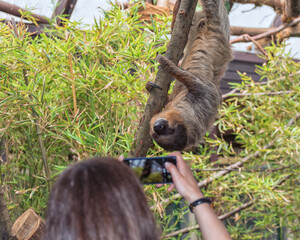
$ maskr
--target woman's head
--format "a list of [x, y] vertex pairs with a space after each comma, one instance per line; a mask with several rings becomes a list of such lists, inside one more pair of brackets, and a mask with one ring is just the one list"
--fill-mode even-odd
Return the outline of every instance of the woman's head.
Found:
[[70, 239], [74, 240], [78, 239], [87, 240], [116, 240], [120, 239], [141, 240], [152, 240], [159, 239], [152, 214], [148, 207], [142, 188], [137, 178], [127, 166], [112, 158], [104, 157], [98, 157], [75, 164], [62, 173], [52, 190], [48, 206], [48, 212], [46, 228], [45, 239], [50, 240], [66, 240]]

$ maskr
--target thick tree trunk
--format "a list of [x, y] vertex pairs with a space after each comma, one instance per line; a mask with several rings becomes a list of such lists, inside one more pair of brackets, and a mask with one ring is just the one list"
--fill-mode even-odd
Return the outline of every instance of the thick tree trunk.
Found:
[[[77, 0], [59, 0], [59, 1], [56, 8], [55, 9], [53, 14], [52, 17], [53, 18], [59, 15], [67, 15], [67, 18], [70, 18], [77, 2]], [[61, 19], [57, 18], [56, 21], [57, 24], [61, 24]]]
[[[156, 84], [162, 88], [162, 90], [156, 89], [151, 89], [150, 96], [147, 102], [143, 116], [138, 130], [137, 135], [132, 147], [131, 156], [139, 157], [146, 156], [148, 149], [153, 145], [152, 139], [150, 135], [150, 121], [153, 116], [157, 113], [161, 111], [165, 102], [166, 102], [168, 90], [171, 82], [172, 76], [163, 70], [160, 66], [155, 80]], [[180, 6], [176, 19], [174, 28], [172, 34], [165, 56], [172, 61], [177, 65], [183, 53], [184, 48], [187, 42], [189, 30], [191, 25], [195, 10], [197, 1], [193, 0], [182, 0]]]

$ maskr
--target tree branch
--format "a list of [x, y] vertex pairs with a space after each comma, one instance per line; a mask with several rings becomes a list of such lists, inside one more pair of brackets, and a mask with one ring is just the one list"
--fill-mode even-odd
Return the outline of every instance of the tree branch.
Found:
[[[148, 149], [153, 145], [152, 139], [150, 135], [150, 121], [153, 116], [157, 113], [161, 111], [166, 100], [168, 91], [172, 77], [172, 76], [165, 71], [159, 66], [158, 72], [156, 76], [155, 83], [162, 88], [162, 90], [156, 89], [151, 89], [149, 98], [145, 107], [144, 115], [141, 120], [140, 126], [138, 130], [136, 139], [134, 141], [130, 155], [137, 157], [146, 156]], [[182, 0], [176, 19], [174, 28], [172, 32], [171, 39], [168, 46], [165, 56], [177, 65], [183, 53], [183, 50], [187, 42], [189, 30], [191, 25], [197, 2], [193, 0]]]
[[[223, 101], [229, 98], [237, 96], [240, 96], [240, 94], [234, 94], [240, 90], [236, 89], [233, 89], [233, 90], [227, 93], [222, 95], [222, 99]], [[292, 77], [296, 75], [300, 74], [300, 71], [295, 72], [297, 73], [291, 74], [287, 77]], [[265, 84], [263, 85], [267, 84], [267, 81], [263, 81], [265, 82], [257, 82], [254, 84], [258, 84], [260, 85]], [[282, 78], [279, 78], [279, 80], [282, 80]]]
[[[275, 19], [273, 21], [272, 25], [268, 28], [260, 28], [242, 27], [232, 26], [230, 27], [231, 33], [231, 35], [240, 36], [238, 35], [248, 34], [251, 36], [253, 36], [261, 34], [271, 30], [273, 30], [283, 24], [283, 23], [280, 19], [280, 15], [276, 15]], [[296, 24], [296, 25], [287, 28], [282, 31], [287, 32], [289, 33], [284, 35], [294, 36], [300, 36], [300, 24]], [[281, 33], [277, 33], [276, 35], [280, 35], [283, 33], [279, 32]]]
[[245, 40], [249, 41], [248, 40], [253, 42], [260, 51], [261, 51], [267, 58], [268, 56], [266, 52], [260, 44], [249, 35], [248, 34], [244, 34], [244, 36]]
[[[8, 3], [3, 1], [0, 1], [0, 11], [16, 16], [21, 18], [22, 16], [21, 12], [20, 14], [20, 10], [23, 12], [31, 12], [27, 10], [19, 7], [13, 4]], [[33, 13], [31, 13], [31, 16], [35, 18], [37, 22], [42, 23], [48, 24], [49, 23], [49, 19], [43, 16]]]
[[251, 36], [253, 36], [264, 33], [273, 29], [275, 28], [256, 28], [244, 27], [230, 26], [231, 35], [240, 36], [238, 35], [249, 34]]
[[[230, 97], [236, 97], [253, 96], [260, 96], [264, 95], [269, 96], [273, 96], [286, 94], [290, 94], [296, 92], [294, 91], [279, 91], [277, 92], [268, 92], [252, 93], [244, 93], [246, 94], [238, 93], [233, 95], [227, 96]], [[224, 98], [223, 99], [224, 101]]]
[[[252, 39], [257, 40], [267, 37], [268, 37], [282, 31], [283, 30], [289, 27], [291, 27], [299, 23], [300, 23], [300, 16], [289, 23], [285, 24], [282, 25], [276, 28], [272, 29], [272, 28], [268, 31], [264, 33], [262, 33], [252, 37]], [[252, 40], [245, 38], [245, 35], [243, 35], [241, 36], [236, 38], [230, 41], [231, 45], [232, 44], [240, 42], [248, 42]]]
[[[245, 172], [262, 172], [266, 173], [275, 172], [288, 169], [293, 169], [298, 166], [294, 164], [290, 165], [277, 168], [270, 168], [264, 169], [265, 168], [256, 169], [240, 169], [242, 168], [232, 170], [232, 171]], [[227, 168], [209, 168], [205, 169], [193, 169], [191, 170], [197, 172], [214, 171], [218, 171], [226, 169]]]
[[[217, 217], [221, 220], [224, 220], [228, 218], [236, 213], [237, 213], [253, 205], [253, 204], [258, 200], [254, 199], [250, 201], [249, 201], [241, 206], [223, 215]], [[180, 234], [186, 233], [194, 230], [199, 229], [199, 225], [198, 224], [196, 225], [179, 230], [166, 235], [162, 238], [168, 238], [176, 236]]]
[[[70, 18], [77, 2], [77, 0], [59, 0], [59, 1], [56, 7], [52, 16], [52, 18], [55, 18], [56, 16], [63, 15], [67, 15], [67, 18]], [[61, 23], [61, 19], [57, 17], [56, 22], [59, 26]]]

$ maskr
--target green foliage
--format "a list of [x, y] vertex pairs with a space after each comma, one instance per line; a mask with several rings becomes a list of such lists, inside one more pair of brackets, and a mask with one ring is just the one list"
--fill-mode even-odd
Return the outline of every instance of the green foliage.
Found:
[[[105, 12], [105, 16], [100, 22], [96, 22], [91, 30], [81, 30], [79, 24], [66, 21], [65, 26], [47, 30], [38, 37], [33, 37], [25, 30], [24, 26], [18, 26], [15, 30], [2, 23], [0, 27], [1, 40], [0, 59], [0, 139], [4, 138], [10, 152], [9, 164], [1, 165], [2, 177], [1, 182], [10, 190], [8, 200], [16, 217], [25, 209], [32, 206], [43, 215], [48, 194], [48, 180], [44, 172], [40, 146], [38, 141], [36, 125], [39, 125], [47, 156], [49, 166], [52, 170], [52, 175], [56, 176], [57, 166], [65, 166], [71, 163], [69, 158], [83, 159], [95, 155], [108, 155], [117, 156], [129, 150], [142, 113], [147, 94], [144, 88], [146, 81], [153, 80], [157, 66], [155, 59], [156, 55], [166, 50], [166, 27], [167, 21], [145, 25], [140, 22], [137, 12], [137, 6], [127, 11], [121, 11], [116, 5], [111, 11]], [[76, 93], [76, 107], [74, 103], [73, 89]], [[70, 68], [69, 53], [71, 61]]]
[[[0, 139], [4, 139], [9, 154], [7, 163], [2, 163], [0, 169], [1, 185], [5, 192], [11, 215], [14, 219], [31, 206], [44, 216], [49, 190], [58, 173], [71, 163], [95, 155], [126, 156], [130, 149], [147, 97], [144, 87], [146, 81], [154, 79], [157, 68], [155, 57], [166, 49], [170, 20], [163, 18], [159, 22], [153, 21], [150, 25], [140, 23], [137, 11], [138, 6], [125, 11], [113, 6], [111, 11], [105, 12], [105, 16], [89, 30], [82, 30], [79, 23], [66, 21], [63, 27], [56, 26], [38, 37], [32, 37], [22, 26], [12, 29], [0, 22]], [[233, 131], [238, 148], [223, 138], [211, 139], [207, 138], [208, 146], [199, 147], [199, 154], [185, 153], [184, 157], [190, 164], [198, 180], [206, 179], [221, 169], [250, 155], [250, 158], [242, 167], [216, 179], [202, 190], [208, 196], [214, 198], [214, 208], [219, 216], [239, 207], [250, 200], [256, 199], [251, 206], [236, 213], [225, 221], [233, 239], [263, 239], [285, 227], [289, 229], [292, 238], [297, 239], [299, 220], [299, 148], [300, 137], [299, 120], [292, 121], [300, 111], [299, 96], [300, 66], [284, 53], [284, 46], [280, 47], [271, 46], [266, 49], [268, 56], [267, 63], [257, 69], [264, 84], [255, 83], [250, 77], [241, 74], [242, 83], [232, 86], [240, 90], [240, 95], [233, 95], [224, 102], [220, 111], [220, 118], [216, 123], [222, 133]], [[189, 224], [187, 204], [166, 190], [166, 186], [159, 189], [154, 186], [145, 186], [146, 195], [164, 235], [171, 233]], [[42, 158], [39, 135], [44, 143], [47, 157], [46, 163], [51, 170], [51, 176], [48, 180]], [[186, 233], [182, 233], [168, 239], [189, 239], [193, 233], [199, 236], [198, 229]], [[218, 163], [210, 163], [209, 156], [216, 151], [220, 156]], [[152, 155], [162, 155], [167, 154], [156, 145], [151, 151]], [[173, 197], [168, 203], [162, 200]]]
[[[283, 239], [284, 231], [289, 228], [289, 238], [298, 239], [299, 214], [297, 210], [300, 205], [299, 172], [300, 160], [299, 153], [300, 131], [299, 124], [300, 100], [300, 65], [292, 60], [290, 56], [284, 53], [284, 46], [277, 47], [273, 46], [266, 48], [268, 54], [267, 62], [261, 67], [257, 66], [257, 71], [261, 76], [261, 82], [256, 83], [248, 76], [241, 74], [242, 83], [233, 86], [239, 90], [239, 94], [234, 94], [223, 102], [219, 119], [216, 123], [223, 137], [215, 139], [206, 138], [211, 148], [199, 148], [200, 154], [185, 153], [185, 159], [190, 162], [195, 174], [199, 181], [211, 177], [217, 172], [243, 159], [250, 157], [241, 167], [221, 177], [216, 178], [212, 183], [202, 190], [205, 195], [214, 198], [214, 208], [219, 216], [236, 209], [249, 202], [254, 201], [247, 208], [237, 211], [233, 216], [226, 219], [225, 223], [233, 239]], [[164, 234], [177, 230], [188, 222], [183, 216], [189, 213], [186, 204], [182, 204], [176, 199], [171, 206], [177, 209], [172, 211], [172, 215], [167, 215], [168, 210], [162, 215], [160, 223]], [[213, 152], [211, 147], [215, 148], [220, 157], [218, 162], [212, 163], [208, 159]], [[227, 132], [233, 132], [235, 142], [225, 141]], [[182, 233], [169, 239], [178, 239], [181, 234], [183, 239], [189, 239], [191, 233], [186, 235]], [[157, 193], [157, 199], [170, 197], [163, 191]], [[161, 209], [156, 204], [156, 210]], [[162, 209], [166, 208], [164, 203]]]
[[[278, 47], [272, 46], [266, 48], [268, 54], [267, 63], [257, 69], [263, 83], [255, 83], [250, 77], [241, 74], [242, 84], [238, 84], [234, 87], [239, 89], [242, 96], [230, 98], [223, 103], [220, 120], [218, 121], [219, 129], [223, 132], [234, 130], [236, 142], [243, 146], [243, 150], [239, 153], [235, 151], [231, 145], [227, 147], [232, 151], [223, 151], [226, 158], [230, 157], [235, 159], [249, 156], [253, 156], [238, 172], [233, 172], [222, 178], [222, 182], [216, 180], [209, 188], [222, 188], [223, 201], [219, 202], [220, 208], [226, 206], [227, 211], [253, 198], [257, 198], [257, 202], [249, 209], [237, 214], [234, 220], [228, 222], [233, 239], [262, 239], [278, 228], [285, 227], [292, 229], [292, 235], [296, 240], [297, 232], [296, 227], [299, 223], [296, 219], [299, 215], [296, 210], [299, 205], [299, 163], [299, 148], [300, 136], [299, 119], [300, 105], [299, 100], [300, 84], [299, 63], [295, 63], [284, 51], [284, 46]], [[215, 142], [220, 146], [221, 138]], [[252, 155], [257, 152], [257, 157]]]

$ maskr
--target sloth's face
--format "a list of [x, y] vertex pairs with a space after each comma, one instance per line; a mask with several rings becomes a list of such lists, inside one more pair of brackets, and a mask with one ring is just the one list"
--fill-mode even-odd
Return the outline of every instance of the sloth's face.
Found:
[[173, 110], [171, 111], [167, 111], [156, 115], [151, 119], [150, 126], [150, 133], [153, 139], [163, 148], [168, 151], [172, 151], [177, 150], [179, 151], [184, 149], [187, 144], [187, 132], [185, 127], [183, 123], [183, 120], [180, 114], [177, 111]]

